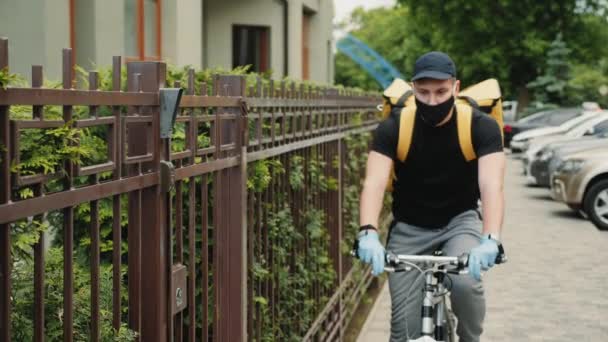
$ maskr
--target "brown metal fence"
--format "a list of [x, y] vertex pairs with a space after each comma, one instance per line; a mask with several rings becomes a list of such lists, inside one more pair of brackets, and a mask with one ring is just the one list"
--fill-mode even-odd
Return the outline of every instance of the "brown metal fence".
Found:
[[[63, 243], [63, 306], [59, 316], [46, 311], [45, 302], [49, 289], [45, 275], [45, 233], [33, 246], [34, 275], [32, 281], [34, 296], [31, 307], [34, 341], [45, 341], [47, 321], [60, 317], [64, 341], [75, 340], [75, 310], [74, 293], [81, 290], [75, 282], [75, 209], [86, 208], [89, 241], [89, 265], [88, 340], [101, 341], [100, 310], [100, 268], [102, 252], [112, 267], [111, 323], [117, 331], [125, 323], [144, 341], [234, 341], [279, 339], [287, 329], [306, 340], [340, 340], [362, 290], [370, 283], [369, 274], [359, 275], [343, 255], [344, 220], [350, 213], [344, 211], [344, 187], [361, 178], [345, 168], [349, 149], [344, 139], [364, 135], [375, 127], [376, 96], [333, 89], [317, 89], [259, 82], [248, 89], [243, 76], [216, 76], [212, 87], [197, 83], [191, 70], [175, 123], [185, 132], [181, 151], [171, 147], [171, 138], [160, 138], [159, 88], [166, 86], [166, 65], [158, 62], [127, 62], [127, 92], [121, 91], [121, 57], [113, 59], [112, 91], [98, 90], [98, 74], [89, 73], [90, 90], [73, 90], [72, 52], [63, 50], [63, 89], [42, 88], [42, 67], [33, 66], [31, 88], [0, 88], [0, 341], [14, 341], [11, 301], [13, 297], [11, 241], [16, 223], [55, 217], [61, 225], [57, 231]], [[105, 128], [106, 160], [89, 166], [67, 158], [59, 171], [23, 175], [15, 167], [21, 159], [20, 136], [27, 130], [46, 130], [61, 127], [73, 129]], [[110, 235], [100, 234], [100, 207], [110, 206]], [[257, 167], [267, 168], [268, 176], [263, 186], [248, 184]], [[0, 38], [0, 70], [8, 66], [8, 41]], [[11, 118], [9, 114], [13, 106], [28, 106], [31, 110], [28, 118]], [[61, 106], [62, 118], [50, 120], [44, 116], [48, 106]], [[73, 118], [74, 108], [86, 106], [86, 117]], [[18, 194], [27, 187], [33, 193], [24, 200]], [[49, 183], [60, 182], [61, 188], [49, 192]], [[104, 239], [111, 241], [111, 247], [101, 250]], [[110, 115], [98, 115], [103, 107]], [[289, 228], [280, 225], [291, 221]], [[327, 279], [313, 278], [325, 274]]]

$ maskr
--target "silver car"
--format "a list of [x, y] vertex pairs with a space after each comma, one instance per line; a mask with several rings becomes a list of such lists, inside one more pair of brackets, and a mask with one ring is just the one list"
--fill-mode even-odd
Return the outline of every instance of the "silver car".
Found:
[[538, 138], [543, 136], [547, 136], [559, 134], [563, 134], [585, 121], [593, 117], [599, 113], [598, 111], [593, 111], [589, 112], [581, 112], [581, 114], [563, 123], [556, 127], [544, 127], [530, 130], [519, 133], [513, 136], [510, 146], [513, 153], [521, 152], [525, 152], [528, 148], [532, 139]]
[[570, 138], [566, 140], [554, 142], [549, 144], [536, 153], [529, 162], [530, 180], [535, 184], [545, 187], [550, 187], [550, 175], [556, 170], [564, 155], [575, 153], [589, 149], [596, 148], [604, 146], [608, 146], [608, 119], [601, 125], [606, 126], [598, 129], [599, 134], [577, 138]]

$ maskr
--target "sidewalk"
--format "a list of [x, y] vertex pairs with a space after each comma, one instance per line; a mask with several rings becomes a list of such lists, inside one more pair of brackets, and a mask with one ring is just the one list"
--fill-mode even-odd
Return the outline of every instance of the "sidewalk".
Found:
[[390, 329], [390, 297], [388, 287], [388, 281], [386, 281], [365, 323], [357, 340], [357, 342], [364, 342], [368, 341], [379, 342], [383, 342], [388, 341]]

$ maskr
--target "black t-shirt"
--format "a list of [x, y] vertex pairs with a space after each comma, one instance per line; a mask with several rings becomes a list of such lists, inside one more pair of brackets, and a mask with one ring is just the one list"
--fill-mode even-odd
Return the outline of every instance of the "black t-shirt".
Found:
[[[396, 108], [387, 119], [381, 122], [375, 131], [372, 150], [393, 159], [397, 178], [393, 185], [393, 216], [398, 221], [426, 228], [441, 228], [448, 224], [451, 219], [464, 211], [477, 208], [479, 195], [477, 159], [467, 162], [460, 148], [457, 130], [456, 111], [447, 124], [437, 127], [431, 127], [416, 114], [414, 130], [409, 152], [405, 163], [400, 162], [396, 156], [399, 132], [400, 108]], [[503, 150], [501, 133], [498, 123], [488, 115], [474, 109], [472, 121], [472, 142], [477, 158]]]

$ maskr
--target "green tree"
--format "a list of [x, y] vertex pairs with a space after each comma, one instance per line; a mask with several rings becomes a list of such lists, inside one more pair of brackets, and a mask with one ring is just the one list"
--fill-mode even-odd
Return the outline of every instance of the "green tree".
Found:
[[604, 57], [598, 61], [595, 65], [583, 64], [573, 65], [572, 70], [572, 77], [568, 84], [569, 88], [567, 100], [569, 104], [574, 104], [578, 105], [584, 101], [593, 101], [599, 103], [602, 108], [608, 108], [608, 57]]
[[[590, 31], [585, 27], [585, 17], [591, 13], [596, 13], [598, 8], [606, 5], [599, 1], [582, 1], [570, 0], [536, 1], [532, 0], [510, 1], [481, 0], [476, 2], [461, 0], [399, 0], [416, 15], [410, 18], [418, 29], [426, 29], [431, 22], [431, 28], [436, 32], [435, 39], [429, 48], [444, 50], [454, 57], [460, 72], [460, 76], [467, 84], [476, 82], [488, 77], [497, 77], [508, 95], [516, 93], [523, 103], [528, 96], [526, 84], [535, 79], [539, 73], [539, 67], [545, 65], [545, 54], [551, 43], [559, 32], [576, 32], [585, 34]], [[591, 46], [586, 46], [583, 50], [597, 49], [596, 43]], [[564, 37], [569, 45], [574, 38], [569, 35]], [[574, 43], [572, 48], [582, 48]]]
[[[606, 22], [606, 3], [599, 0], [580, 1], [572, 0], [539, 1], [527, 0], [482, 0], [475, 2], [463, 0], [399, 0], [394, 9], [357, 10], [353, 13], [349, 32], [369, 45], [397, 67], [407, 78], [411, 74], [415, 58], [426, 51], [441, 50], [451, 55], [458, 67], [458, 76], [465, 86], [493, 77], [499, 79], [505, 98], [517, 98], [524, 107], [531, 95], [526, 85], [536, 79], [546, 67], [546, 54], [557, 34], [563, 32], [563, 40], [572, 51], [569, 61], [574, 65], [595, 65], [602, 56], [608, 55], [608, 44], [600, 43], [608, 40], [608, 26]], [[369, 81], [356, 84], [359, 78], [354, 77], [356, 64], [341, 61], [338, 55], [336, 71], [336, 81], [348, 78], [351, 86], [368, 87]]]
[[543, 74], [539, 76], [533, 81], [528, 84], [528, 88], [534, 90], [536, 100], [542, 103], [565, 104], [567, 101], [566, 94], [568, 83], [570, 79], [570, 65], [568, 59], [571, 51], [566, 45], [562, 38], [562, 34], [560, 32], [552, 43], [547, 53], [547, 58], [546, 67]]

